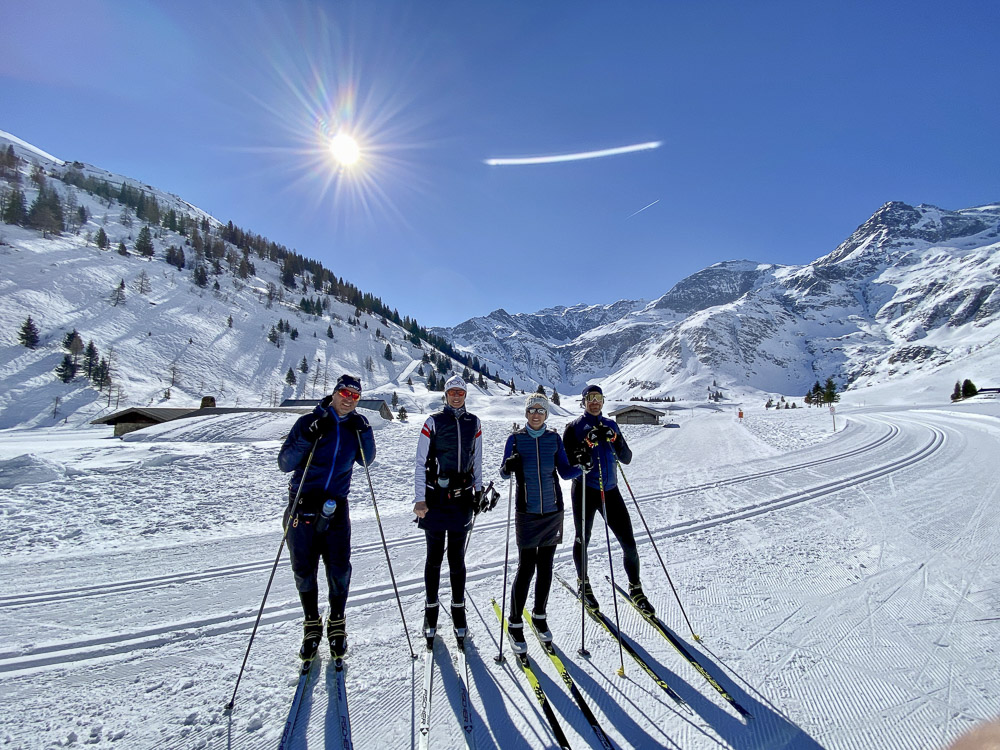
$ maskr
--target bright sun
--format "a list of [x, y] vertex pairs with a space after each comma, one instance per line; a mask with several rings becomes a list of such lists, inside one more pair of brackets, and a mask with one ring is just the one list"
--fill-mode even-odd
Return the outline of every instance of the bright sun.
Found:
[[360, 150], [358, 144], [351, 136], [344, 133], [340, 133], [330, 140], [329, 147], [331, 153], [337, 162], [345, 166], [350, 166], [356, 163], [360, 157]]

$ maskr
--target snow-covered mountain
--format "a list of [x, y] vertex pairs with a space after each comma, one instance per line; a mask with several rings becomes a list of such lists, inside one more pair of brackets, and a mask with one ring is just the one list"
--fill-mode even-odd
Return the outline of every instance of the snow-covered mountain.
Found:
[[946, 396], [956, 379], [971, 378], [980, 385], [990, 384], [1000, 368], [1000, 240], [1000, 203], [956, 211], [891, 202], [884, 205], [833, 252], [805, 266], [780, 266], [747, 261], [720, 262], [688, 277], [649, 305], [624, 300], [613, 305], [554, 308], [531, 314], [508, 315], [503, 309], [438, 333], [476, 350], [493, 369], [516, 372], [518, 381], [554, 386], [566, 394], [597, 378], [613, 396], [705, 398], [706, 390], [719, 388], [730, 396], [762, 391], [802, 395], [817, 381], [833, 376], [839, 385], [857, 389], [879, 386], [936, 390]]
[[[282, 259], [275, 257], [276, 244], [254, 236], [254, 252], [231, 241], [236, 231], [175, 195], [84, 163], [64, 161], [0, 130], [0, 154], [6, 157], [9, 147], [20, 160], [15, 168], [0, 164], [0, 214], [21, 193], [25, 207], [33, 205], [42, 189], [56, 192], [67, 227], [61, 234], [0, 222], [0, 428], [61, 423], [81, 424], [119, 408], [134, 406], [197, 406], [204, 395], [214, 396], [219, 406], [274, 406], [286, 398], [315, 398], [328, 392], [342, 371], [361, 375], [368, 394], [391, 401], [393, 392], [408, 411], [425, 411], [426, 404], [439, 402], [440, 394], [427, 391], [421, 369], [432, 371], [421, 359], [436, 350], [425, 341], [416, 347], [413, 332], [383, 315], [359, 312], [353, 301], [331, 293], [314, 266], [296, 270], [293, 289], [282, 283]], [[64, 384], [55, 373], [68, 351], [62, 342], [75, 329], [84, 345], [91, 341], [111, 369], [111, 386], [102, 390], [81, 374]], [[172, 211], [182, 222], [152, 222], [117, 197], [123, 183], [147, 203], [155, 198], [161, 217]], [[19, 342], [20, 329], [29, 315], [39, 331], [39, 346], [29, 349]], [[112, 186], [110, 196], [75, 187], [62, 179], [70, 170], [77, 184]], [[136, 246], [141, 228], [149, 228], [153, 255], [138, 254]], [[183, 269], [165, 259], [171, 247], [185, 255]], [[202, 285], [197, 284], [196, 268], [208, 269]], [[319, 305], [319, 310], [304, 311], [302, 300]], [[102, 232], [107, 238], [106, 250], [97, 246]]]

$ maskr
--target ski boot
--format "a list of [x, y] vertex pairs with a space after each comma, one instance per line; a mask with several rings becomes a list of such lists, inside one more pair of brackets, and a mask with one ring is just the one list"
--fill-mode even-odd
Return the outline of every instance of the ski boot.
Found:
[[327, 619], [327, 636], [330, 648], [332, 658], [338, 660], [343, 659], [346, 654], [347, 645], [346, 624], [346, 619], [343, 615], [336, 617], [330, 615]]
[[304, 619], [303, 629], [304, 633], [299, 655], [303, 662], [310, 662], [316, 657], [323, 633], [323, 624], [320, 618], [312, 619]]
[[507, 631], [511, 646], [513, 652], [518, 655], [524, 655], [527, 651], [527, 644], [525, 640], [523, 622], [510, 620], [508, 622]]
[[547, 626], [546, 617], [545, 613], [540, 614], [533, 611], [530, 616], [532, 625], [535, 630], [540, 641], [544, 643], [550, 643], [552, 640], [552, 634]]
[[464, 646], [464, 642], [467, 635], [467, 622], [465, 605], [464, 601], [460, 602], [453, 602], [451, 606], [451, 612], [454, 631], [457, 642], [460, 647]]
[[423, 625], [423, 632], [428, 650], [432, 650], [435, 636], [439, 610], [439, 603], [425, 603], [425, 611]]
[[649, 601], [642, 589], [641, 583], [630, 583], [628, 587], [629, 596], [636, 607], [644, 616], [655, 616], [655, 610], [653, 606]]
[[582, 595], [583, 600], [586, 607], [594, 611], [599, 611], [599, 606], [591, 586], [589, 579], [581, 579], [577, 578], [578, 590]]

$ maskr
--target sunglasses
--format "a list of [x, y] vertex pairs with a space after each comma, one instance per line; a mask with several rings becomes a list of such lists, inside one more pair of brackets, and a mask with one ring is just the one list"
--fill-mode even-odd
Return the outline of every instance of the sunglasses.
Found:
[[547, 414], [547, 410], [542, 407], [530, 407], [526, 409], [526, 414], [532, 415], [541, 414]]
[[359, 400], [361, 394], [356, 392], [349, 389], [342, 389], [336, 392], [342, 398], [355, 401]]
[[603, 403], [604, 399], [603, 395], [595, 393], [589, 393], [585, 398], [585, 403]]

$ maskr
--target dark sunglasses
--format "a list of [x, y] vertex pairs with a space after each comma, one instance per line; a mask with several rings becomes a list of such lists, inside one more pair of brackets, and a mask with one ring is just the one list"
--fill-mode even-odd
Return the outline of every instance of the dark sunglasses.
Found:
[[355, 392], [349, 389], [342, 389], [336, 392], [338, 395], [345, 399], [356, 401], [360, 400], [360, 393]]
[[526, 414], [546, 414], [547, 410], [542, 407], [530, 407], [526, 409]]

